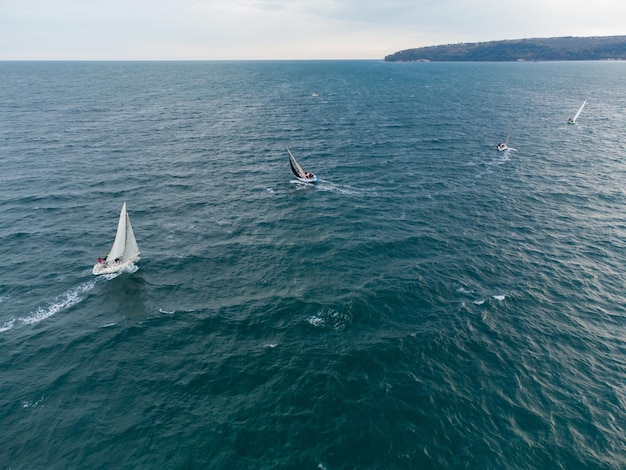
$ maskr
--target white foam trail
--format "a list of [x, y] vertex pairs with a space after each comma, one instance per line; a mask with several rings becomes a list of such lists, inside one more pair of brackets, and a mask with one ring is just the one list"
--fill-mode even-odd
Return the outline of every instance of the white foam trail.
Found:
[[0, 327], [0, 333], [3, 332], [7, 331], [13, 328], [13, 327], [15, 323], [15, 319], [12, 319], [7, 321], [1, 326]]
[[32, 314], [26, 317], [20, 318], [19, 321], [24, 324], [35, 324], [52, 316], [59, 312], [67, 309], [75, 305], [81, 301], [86, 297], [86, 293], [90, 292], [94, 288], [96, 281], [94, 279], [69, 290], [58, 297], [55, 301], [48, 305], [40, 307]]
[[295, 184], [297, 189], [302, 190], [310, 187], [315, 189], [316, 185], [315, 184], [301, 181], [299, 180], [290, 180], [290, 184]]
[[324, 191], [334, 192], [338, 194], [351, 195], [358, 195], [363, 194], [363, 191], [348, 185], [338, 185], [326, 180], [320, 180], [317, 186], [319, 190]]

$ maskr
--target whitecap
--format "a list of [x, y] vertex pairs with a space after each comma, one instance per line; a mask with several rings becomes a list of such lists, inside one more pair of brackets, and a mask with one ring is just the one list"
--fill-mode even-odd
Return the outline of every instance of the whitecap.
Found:
[[506, 296], [504, 295], [493, 295], [492, 297], [495, 299], [500, 301], [504, 300]]
[[165, 310], [161, 308], [159, 308], [159, 312], [163, 314], [170, 315], [171, 315], [177, 312], [175, 310], [169, 311]]
[[39, 399], [34, 401], [29, 401], [23, 400], [22, 403], [22, 407], [25, 408], [32, 408], [37, 407], [40, 403], [44, 401], [44, 396], [42, 395], [43, 396]]
[[485, 303], [485, 300], [483, 299], [479, 300], [475, 300], [473, 303], [477, 305], [481, 305]]
[[465, 287], [461, 287], [457, 289], [457, 293], [466, 294], [471, 294], [475, 293], [474, 290], [470, 289], [469, 290], [464, 288]]
[[328, 328], [336, 330], [342, 330], [347, 327], [351, 320], [349, 315], [343, 314], [331, 308], [323, 308], [321, 311], [307, 319], [308, 323], [315, 327]]
[[265, 346], [263, 347], [270, 348], [274, 348], [279, 344], [277, 343], [268, 343], [263, 345]]
[[312, 325], [313, 326], [319, 327], [320, 326], [324, 326], [325, 322], [324, 319], [318, 316], [312, 316], [307, 319], [308, 323]]

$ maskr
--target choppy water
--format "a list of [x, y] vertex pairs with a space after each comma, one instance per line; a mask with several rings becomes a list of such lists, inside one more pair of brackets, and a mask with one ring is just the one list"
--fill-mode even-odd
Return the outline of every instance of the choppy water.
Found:
[[[626, 297], [625, 293], [626, 63], [390, 64], [376, 61], [332, 62], [0, 63], [0, 440], [1, 468], [296, 468], [300, 469], [547, 468], [626, 468]], [[91, 265], [111, 247], [122, 201], [126, 200], [142, 255], [135, 272], [94, 278]], [[298, 185], [290, 174], [286, 146], [321, 180], [316, 186]], [[495, 148], [512, 127], [511, 152], [499, 153]], [[586, 98], [588, 102], [576, 126], [565, 124]]]

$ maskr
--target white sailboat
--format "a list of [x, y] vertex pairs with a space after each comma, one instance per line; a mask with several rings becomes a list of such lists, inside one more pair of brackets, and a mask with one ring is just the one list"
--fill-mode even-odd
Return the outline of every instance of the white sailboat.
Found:
[[126, 202], [124, 202], [120, 214], [116, 236], [114, 242], [108, 255], [104, 258], [99, 258], [92, 271], [94, 275], [108, 274], [120, 271], [134, 262], [140, 259], [139, 255], [140, 253], [126, 208]]
[[509, 141], [511, 136], [512, 131], [512, 127], [508, 132], [505, 142], [501, 142], [497, 144], [497, 150], [500, 151], [504, 151], [509, 149], [508, 144]]
[[567, 122], [569, 124], [575, 124], [583, 109], [586, 104], [586, 100], [585, 100], [580, 107], [574, 117], [575, 118], [569, 118]]
[[293, 173], [299, 181], [307, 183], [316, 183], [318, 180], [317, 176], [310, 172], [305, 172], [293, 156], [288, 147], [287, 149], [289, 154], [290, 159], [290, 163], [291, 169]]

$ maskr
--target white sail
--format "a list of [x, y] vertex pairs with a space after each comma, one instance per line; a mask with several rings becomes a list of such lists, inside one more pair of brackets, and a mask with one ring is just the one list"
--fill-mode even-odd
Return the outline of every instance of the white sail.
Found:
[[127, 233], [124, 257], [128, 259], [135, 260], [139, 258], [140, 251], [137, 243], [135, 237], [130, 220], [128, 214], [126, 214], [126, 231]]
[[576, 122], [576, 121], [580, 115], [586, 103], [586, 99], [582, 104], [581, 106], [577, 112], [572, 120], [572, 122]]
[[112, 246], [105, 260], [100, 261], [93, 267], [93, 274], [102, 274], [115, 272], [120, 270], [132, 262], [139, 260], [140, 253], [126, 208], [126, 202], [124, 202], [120, 214], [116, 236]]

